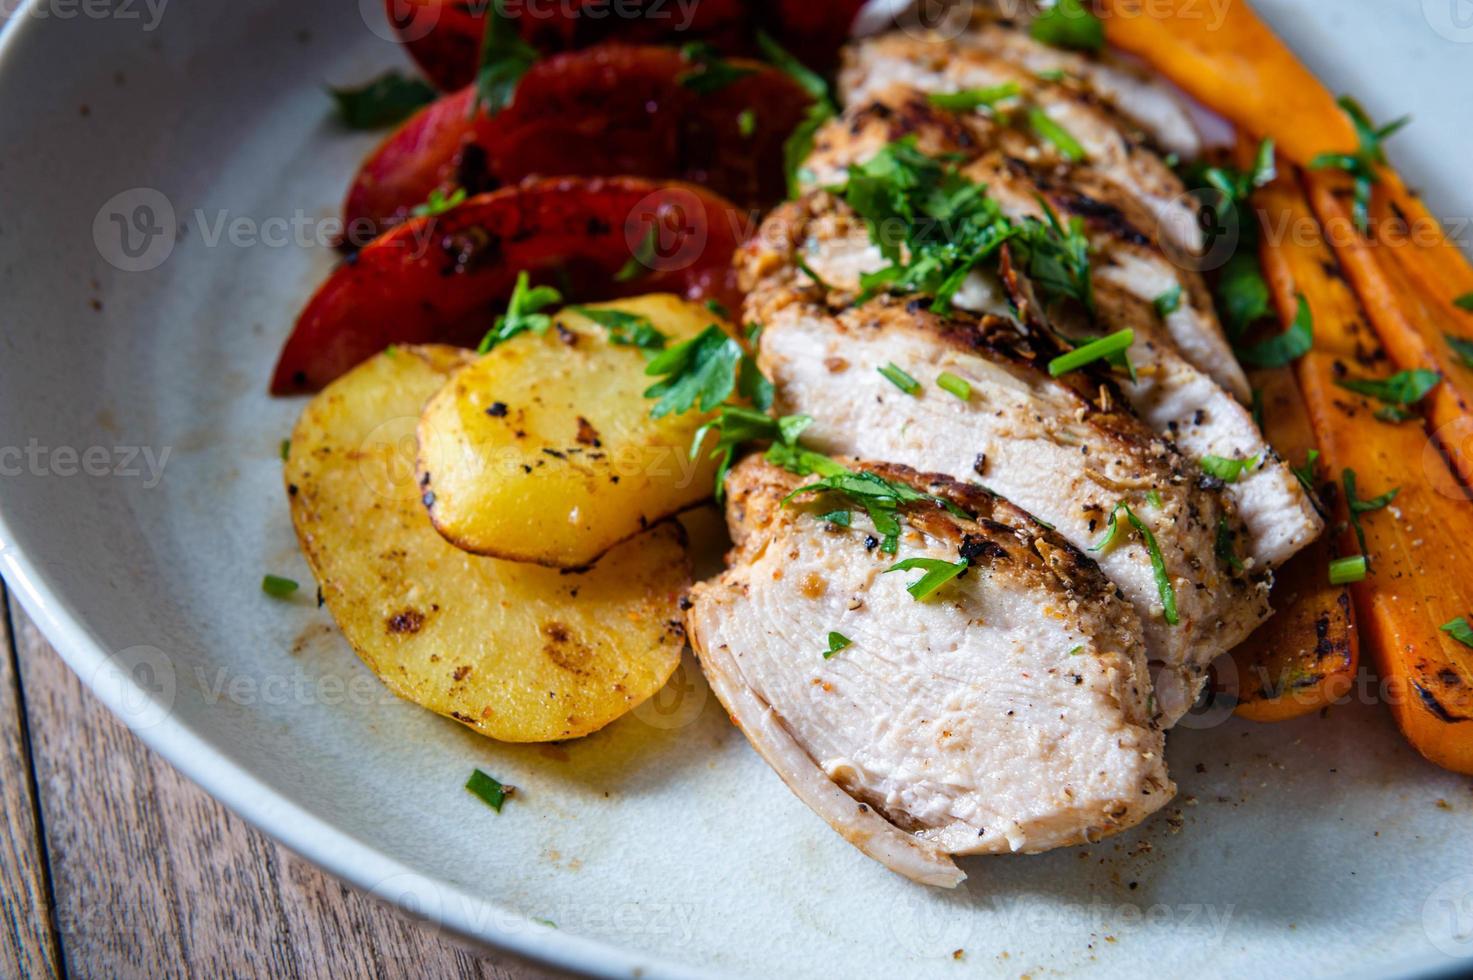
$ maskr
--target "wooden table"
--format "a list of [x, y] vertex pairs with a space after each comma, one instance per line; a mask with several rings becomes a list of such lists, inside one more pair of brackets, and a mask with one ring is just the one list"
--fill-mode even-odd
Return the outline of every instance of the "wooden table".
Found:
[[0, 584], [0, 934], [0, 977], [144, 977], [205, 976], [318, 977], [472, 977], [523, 980], [553, 976], [543, 970], [466, 951], [416, 926], [305, 863], [231, 814], [141, 744], [88, 693]]

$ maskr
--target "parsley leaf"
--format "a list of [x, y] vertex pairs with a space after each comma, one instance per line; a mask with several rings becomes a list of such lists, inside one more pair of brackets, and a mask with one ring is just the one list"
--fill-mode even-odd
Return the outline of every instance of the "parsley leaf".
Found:
[[1241, 571], [1244, 567], [1243, 562], [1235, 555], [1234, 540], [1235, 535], [1230, 526], [1226, 515], [1220, 515], [1217, 526], [1214, 549], [1215, 555], [1220, 563], [1236, 571]]
[[1339, 98], [1338, 103], [1350, 118], [1356, 130], [1359, 146], [1354, 154], [1322, 153], [1312, 159], [1308, 167], [1313, 170], [1340, 169], [1353, 179], [1354, 199], [1352, 210], [1354, 224], [1363, 235], [1369, 232], [1369, 207], [1374, 186], [1381, 181], [1378, 167], [1387, 165], [1383, 142], [1410, 122], [1410, 116], [1402, 117], [1384, 126], [1376, 127], [1356, 100], [1347, 95]]
[[399, 123], [437, 97], [436, 91], [423, 81], [407, 77], [396, 71], [389, 71], [363, 86], [356, 88], [330, 88], [329, 91], [335, 101], [342, 121], [352, 129], [377, 129]]
[[1037, 107], [1030, 107], [1028, 111], [1028, 121], [1035, 135], [1052, 145], [1059, 155], [1071, 162], [1082, 162], [1088, 157], [1087, 151], [1068, 130], [1048, 116], [1043, 110]]
[[692, 42], [683, 46], [680, 52], [683, 59], [696, 67], [681, 73], [677, 80], [682, 87], [701, 94], [708, 94], [719, 90], [742, 78], [755, 74], [755, 69], [735, 66], [722, 58], [713, 46], [705, 42]]
[[636, 248], [632, 256], [615, 274], [614, 281], [622, 283], [634, 281], [647, 275], [655, 266], [659, 235], [658, 226], [651, 226]]
[[[1445, 333], [1444, 338], [1463, 365], [1473, 369], [1473, 340], [1464, 339]], [[1473, 299], [1472, 293], [1463, 299]]]
[[1122, 354], [1130, 348], [1134, 341], [1134, 334], [1132, 329], [1127, 328], [1091, 341], [1053, 359], [1049, 362], [1048, 369], [1050, 376], [1057, 377], [1098, 360], [1112, 358]]
[[918, 601], [925, 599], [937, 591], [941, 586], [963, 574], [969, 566], [969, 561], [964, 558], [955, 563], [933, 558], [916, 557], [903, 560], [886, 569], [885, 573], [918, 569], [926, 570], [924, 575], [919, 579], [907, 586], [907, 591]]
[[1097, 52], [1104, 46], [1105, 38], [1103, 22], [1087, 8], [1082, 0], [1058, 0], [1055, 4], [1040, 11], [1029, 26], [1029, 34], [1034, 39], [1054, 47]]
[[476, 89], [471, 111], [473, 116], [481, 110], [493, 115], [512, 103], [518, 82], [539, 58], [538, 50], [522, 39], [511, 17], [506, 10], [506, 0], [490, 0], [480, 51], [475, 85]]
[[1358, 496], [1356, 471], [1348, 468], [1342, 471], [1342, 480], [1350, 518], [1350, 522], [1356, 536], [1361, 554], [1369, 560], [1364, 530], [1360, 519], [1360, 515], [1386, 508], [1399, 493], [1400, 488], [1394, 488], [1374, 498], [1362, 500]]
[[759, 47], [768, 61], [795, 81], [813, 100], [804, 117], [790, 134], [784, 144], [784, 161], [790, 196], [797, 197], [800, 191], [799, 171], [812, 150], [816, 133], [823, 124], [837, 115], [837, 110], [825, 81], [783, 48], [767, 32], [759, 31], [757, 37]]
[[1222, 269], [1216, 285], [1216, 297], [1228, 336], [1234, 340], [1241, 338], [1254, 323], [1270, 315], [1270, 290], [1262, 271], [1256, 249], [1246, 248], [1232, 255]]
[[542, 286], [531, 288], [528, 273], [522, 270], [519, 274], [505, 314], [497, 317], [492, 328], [483, 338], [477, 348], [477, 354], [484, 354], [500, 344], [522, 332], [545, 333], [552, 321], [549, 315], [540, 311], [549, 306], [559, 304], [562, 300], [561, 294], [554, 287]]
[[894, 364], [889, 363], [877, 369], [880, 374], [905, 393], [914, 396], [923, 388], [916, 379]]
[[1465, 617], [1458, 617], [1441, 626], [1440, 630], [1449, 634], [1453, 639], [1466, 646], [1473, 647], [1473, 628]]
[[1306, 492], [1314, 494], [1315, 471], [1316, 463], [1321, 454], [1317, 449], [1310, 449], [1307, 453], [1306, 463], [1301, 467], [1290, 466], [1290, 470]]
[[263, 592], [274, 598], [287, 598], [298, 590], [299, 584], [294, 580], [272, 574], [266, 574], [263, 578], [261, 587]]
[[1147, 525], [1136, 516], [1128, 505], [1122, 501], [1113, 508], [1108, 516], [1106, 535], [1088, 550], [1099, 552], [1113, 546], [1119, 530], [1118, 515], [1123, 512], [1133, 528], [1146, 544], [1166, 622], [1170, 625], [1178, 625], [1179, 617], [1174, 588], [1165, 567], [1164, 558], [1156, 538]]
[[1259, 465], [1262, 457], [1256, 455], [1247, 459], [1227, 458], [1208, 454], [1201, 457], [1199, 463], [1204, 472], [1229, 484], [1236, 482], [1244, 472], [1250, 471]]
[[432, 217], [445, 213], [457, 206], [466, 199], [467, 193], [466, 188], [458, 187], [447, 197], [440, 188], [436, 188], [431, 191], [427, 200], [423, 203], [414, 207], [410, 213], [415, 217]]
[[[724, 481], [739, 448], [749, 442], [768, 440], [780, 446], [796, 449], [797, 439], [813, 420], [808, 415], [795, 415], [775, 418], [758, 409], [734, 405], [723, 405], [718, 416], [699, 428], [693, 437], [690, 452], [692, 460], [696, 457], [709, 432], [714, 431], [719, 435], [711, 457], [719, 459], [715, 480], [715, 493], [718, 503], [724, 499]], [[844, 515], [847, 527], [847, 511]]]
[[1473, 312], [1473, 292], [1469, 292], [1456, 297], [1453, 301], [1454, 305], [1465, 311]]
[[884, 478], [867, 471], [852, 471], [825, 456], [790, 444], [785, 446], [774, 446], [766, 456], [768, 461], [800, 474], [818, 474], [821, 479], [792, 491], [784, 498], [785, 503], [801, 495], [812, 493], [836, 493], [847, 497], [851, 503], [864, 509], [882, 538], [879, 546], [882, 553], [895, 554], [902, 527], [897, 513], [902, 505], [924, 502], [941, 505], [954, 515], [968, 519], [972, 516], [948, 501], [916, 490], [907, 484]]
[[753, 136], [756, 130], [757, 120], [756, 114], [753, 109], [747, 108], [738, 113], [737, 120], [739, 134], [744, 138], [749, 138]]
[[1336, 379], [1334, 383], [1343, 388], [1384, 402], [1384, 407], [1375, 413], [1378, 419], [1394, 423], [1408, 420], [1416, 417], [1415, 413], [1406, 410], [1426, 397], [1442, 378], [1438, 372], [1422, 369], [1400, 371], [1386, 379]]
[[965, 89], [956, 92], [944, 93], [933, 93], [928, 96], [928, 101], [939, 108], [957, 112], [973, 111], [980, 108], [992, 108], [1000, 101], [1017, 97], [1021, 94], [1021, 87], [1017, 82], [1013, 81], [988, 87]]
[[696, 406], [702, 412], [709, 412], [728, 399], [736, 388], [736, 374], [744, 356], [740, 344], [713, 323], [695, 337], [667, 348], [650, 361], [646, 368], [646, 375], [666, 377], [643, 392], [645, 397], [659, 399], [649, 414], [656, 419], [672, 414], [681, 414]]
[[1182, 296], [1182, 287], [1178, 282], [1165, 292], [1156, 297], [1153, 303], [1156, 311], [1160, 317], [1164, 318], [1180, 309]]
[[1301, 293], [1298, 297], [1298, 309], [1294, 320], [1289, 329], [1269, 339], [1250, 346], [1237, 348], [1236, 352], [1240, 361], [1249, 366], [1258, 367], [1280, 367], [1285, 366], [1307, 353], [1313, 346], [1313, 319], [1310, 307], [1305, 297]]
[[827, 638], [828, 648], [821, 654], [825, 660], [832, 658], [835, 654], [852, 645], [852, 640], [837, 631], [830, 631]]
[[573, 306], [568, 309], [593, 321], [606, 329], [611, 343], [620, 346], [634, 346], [648, 352], [665, 350], [669, 337], [658, 330], [647, 316], [616, 309]]

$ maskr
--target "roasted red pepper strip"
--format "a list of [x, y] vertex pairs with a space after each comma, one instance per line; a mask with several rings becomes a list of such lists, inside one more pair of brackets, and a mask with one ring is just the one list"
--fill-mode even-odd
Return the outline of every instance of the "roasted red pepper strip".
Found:
[[390, 345], [432, 343], [475, 345], [503, 309], [519, 272], [527, 269], [535, 282], [556, 285], [570, 302], [668, 290], [694, 300], [712, 299], [739, 310], [731, 258], [747, 218], [730, 203], [698, 187], [630, 178], [551, 178], [474, 197], [441, 216], [412, 219], [379, 238], [334, 271], [304, 309], [280, 356], [271, 386], [274, 395], [314, 391]]
[[[632, 43], [707, 41], [725, 50], [748, 50], [747, 5], [740, 0], [593, 0], [560, 0], [546, 3], [535, 0], [505, 0], [504, 11], [515, 20], [521, 37], [546, 53], [581, 48], [612, 39]], [[385, 0], [388, 20], [417, 63], [436, 86], [445, 91], [455, 91], [471, 83], [475, 78], [486, 15], [492, 0]]]
[[728, 66], [752, 72], [710, 92], [682, 84], [701, 70], [672, 48], [608, 45], [555, 56], [535, 65], [521, 81], [512, 104], [495, 115], [471, 117], [473, 88], [449, 95], [420, 111], [384, 142], [365, 163], [351, 186], [344, 209], [350, 245], [403, 220], [436, 189], [447, 195], [462, 187], [472, 195], [536, 175], [638, 176], [684, 180], [700, 184], [748, 208], [769, 205], [785, 196], [782, 143], [802, 118], [810, 99], [786, 74], [756, 62], [733, 60]]

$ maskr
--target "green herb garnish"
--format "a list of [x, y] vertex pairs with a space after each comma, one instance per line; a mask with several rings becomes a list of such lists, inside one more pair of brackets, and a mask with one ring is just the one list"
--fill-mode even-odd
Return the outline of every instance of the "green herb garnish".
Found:
[[668, 343], [668, 336], [656, 328], [647, 316], [616, 309], [581, 306], [570, 306], [566, 310], [583, 316], [605, 328], [610, 342], [619, 346], [634, 346], [648, 352], [662, 351]]
[[720, 90], [741, 79], [755, 73], [754, 69], [735, 66], [721, 57], [718, 51], [707, 42], [690, 42], [681, 47], [680, 52], [683, 59], [694, 66], [678, 76], [677, 81], [682, 87], [701, 94], [708, 94]]
[[939, 108], [959, 112], [972, 111], [982, 107], [991, 108], [1001, 101], [1019, 96], [1022, 90], [1017, 82], [1007, 82], [995, 86], [967, 89], [951, 93], [933, 93], [928, 96], [928, 101]]
[[[724, 481], [739, 448], [746, 443], [767, 440], [796, 451], [798, 437], [813, 421], [808, 415], [794, 415], [774, 418], [763, 411], [743, 406], [723, 405], [718, 416], [699, 428], [693, 436], [690, 452], [692, 460], [696, 457], [709, 432], [714, 431], [719, 435], [711, 456], [719, 460], [715, 478], [715, 495], [718, 502], [724, 500]], [[848, 525], [849, 515], [847, 511], [843, 513], [843, 527]], [[824, 515], [834, 523], [842, 523], [833, 515]]]
[[1031, 107], [1028, 111], [1028, 121], [1035, 135], [1051, 144], [1060, 155], [1070, 162], [1083, 162], [1087, 157], [1087, 153], [1083, 145], [1061, 125], [1053, 120], [1039, 107]]
[[[1473, 368], [1473, 340], [1464, 339], [1445, 333], [1444, 338], [1464, 366]], [[1472, 298], [1473, 294], [1469, 294]]]
[[1156, 538], [1147, 525], [1137, 517], [1128, 505], [1122, 501], [1113, 508], [1108, 516], [1106, 535], [1088, 550], [1099, 552], [1113, 546], [1119, 529], [1118, 514], [1123, 512], [1133, 528], [1146, 544], [1166, 622], [1170, 625], [1178, 625], [1179, 617], [1174, 589], [1164, 564], [1164, 558]]
[[1243, 473], [1257, 467], [1261, 461], [1261, 456], [1256, 455], [1247, 459], [1227, 458], [1208, 454], [1200, 458], [1199, 463], [1204, 472], [1229, 484], [1235, 483]]
[[437, 97], [436, 91], [422, 80], [407, 77], [396, 71], [388, 71], [361, 88], [329, 88], [344, 124], [354, 129], [377, 129], [399, 123]]
[[756, 127], [756, 115], [754, 110], [749, 108], [741, 111], [737, 116], [738, 132], [744, 138], [749, 138], [754, 135]]
[[1329, 567], [1329, 583], [1337, 585], [1349, 584], [1365, 580], [1368, 570], [1368, 563], [1364, 554], [1330, 561]]
[[642, 239], [629, 260], [615, 273], [614, 280], [623, 283], [637, 280], [645, 276], [654, 268], [659, 237], [659, 228], [653, 224]]
[[424, 203], [417, 205], [411, 210], [411, 214], [416, 217], [432, 217], [445, 213], [457, 206], [466, 199], [467, 191], [462, 187], [458, 187], [447, 197], [440, 188], [433, 189]]
[[1457, 297], [1453, 300], [1453, 304], [1464, 311], [1473, 312], [1473, 292], [1468, 292]]
[[886, 573], [919, 569], [926, 570], [921, 578], [907, 586], [907, 591], [918, 601], [925, 599], [937, 591], [941, 586], [964, 573], [969, 566], [969, 560], [963, 559], [954, 563], [940, 559], [928, 558], [908, 558], [897, 563], [886, 569]]
[[942, 372], [937, 378], [936, 383], [938, 387], [963, 401], [969, 401], [972, 392], [971, 385], [965, 380], [949, 372]]
[[646, 368], [646, 375], [666, 377], [643, 392], [645, 397], [659, 399], [649, 414], [657, 419], [670, 414], [681, 414], [696, 406], [702, 412], [709, 412], [728, 399], [736, 388], [738, 369], [745, 357], [741, 345], [713, 323], [695, 337], [667, 348], [650, 361]]
[[1317, 449], [1310, 449], [1307, 453], [1306, 463], [1301, 467], [1290, 466], [1290, 470], [1305, 491], [1309, 493], [1314, 493], [1315, 472], [1316, 463], [1321, 454]]
[[972, 516], [948, 501], [916, 490], [905, 483], [887, 479], [867, 471], [852, 471], [825, 456], [791, 445], [774, 445], [766, 455], [768, 461], [802, 475], [817, 474], [821, 479], [792, 491], [784, 499], [785, 503], [801, 495], [811, 493], [835, 493], [844, 496], [853, 504], [864, 509], [881, 537], [880, 551], [887, 554], [895, 554], [902, 528], [898, 516], [901, 505], [923, 502], [941, 505], [954, 515], [967, 519]]
[[829, 631], [827, 638], [828, 647], [822, 654], [824, 660], [829, 659], [842, 650], [852, 645], [852, 640], [837, 631]]
[[514, 788], [503, 784], [495, 778], [477, 768], [473, 772], [465, 785], [466, 789], [498, 813], [500, 813], [507, 798], [514, 793]]
[[1360, 515], [1386, 508], [1399, 493], [1400, 487], [1394, 488], [1376, 497], [1362, 500], [1358, 496], [1356, 471], [1347, 468], [1342, 471], [1342, 481], [1350, 517], [1350, 522], [1356, 536], [1362, 556], [1369, 556], [1363, 527], [1360, 520]]
[[287, 598], [299, 589], [299, 584], [294, 580], [272, 574], [266, 574], [263, 578], [261, 587], [263, 592], [274, 598]]
[[290, 453], [291, 443], [290, 439], [282, 439], [280, 443], [279, 450], [281, 460], [286, 461], [289, 459]]
[[540, 57], [537, 49], [522, 39], [511, 17], [506, 10], [506, 0], [491, 0], [481, 43], [475, 84], [476, 88], [471, 111], [473, 116], [481, 110], [493, 115], [512, 103], [518, 82]]
[[1253, 345], [1236, 349], [1237, 357], [1246, 365], [1257, 367], [1284, 367], [1306, 354], [1313, 347], [1313, 319], [1311, 309], [1305, 297], [1301, 294], [1297, 297], [1298, 306], [1295, 318], [1288, 330], [1273, 337]]
[[1369, 209], [1374, 186], [1380, 182], [1378, 167], [1387, 165], [1383, 142], [1410, 122], [1410, 116], [1402, 117], [1382, 127], [1376, 127], [1356, 100], [1347, 95], [1340, 98], [1337, 102], [1350, 118], [1357, 133], [1359, 148], [1354, 154], [1322, 153], [1312, 159], [1308, 167], [1313, 170], [1340, 169], [1353, 179], [1354, 191], [1352, 213], [1355, 226], [1363, 235], [1369, 232]]
[[1465, 617], [1458, 617], [1441, 626], [1440, 630], [1449, 634], [1454, 639], [1465, 646], [1473, 647], [1473, 628]]
[[1155, 298], [1153, 304], [1158, 315], [1164, 318], [1180, 309], [1182, 294], [1182, 288], [1180, 284], [1176, 284]]
[[1334, 379], [1337, 385], [1348, 390], [1379, 400], [1384, 404], [1374, 415], [1378, 419], [1393, 423], [1403, 422], [1416, 417], [1415, 413], [1408, 410], [1428, 395], [1441, 379], [1439, 372], [1422, 369], [1400, 371], [1386, 379]]
[[1220, 515], [1217, 523], [1215, 542], [1215, 555], [1220, 562], [1236, 571], [1241, 571], [1244, 566], [1241, 560], [1236, 557], [1234, 545], [1234, 534], [1229, 525], [1226, 515]]
[[889, 363], [877, 369], [879, 373], [897, 387], [906, 393], [913, 396], [919, 393], [922, 389], [921, 384], [913, 377], [893, 363]]
[[789, 135], [784, 144], [784, 161], [790, 196], [797, 197], [801, 189], [801, 166], [812, 150], [816, 133], [823, 124], [837, 115], [837, 110], [825, 81], [783, 48], [765, 32], [759, 31], [756, 36], [760, 49], [769, 62], [792, 78], [813, 100], [804, 117]]
[[1103, 22], [1087, 8], [1082, 0], [1059, 0], [1055, 4], [1039, 11], [1029, 27], [1029, 34], [1034, 39], [1054, 47], [1094, 52], [1098, 52], [1106, 43]]
[[1049, 362], [1048, 369], [1051, 376], [1057, 377], [1098, 360], [1111, 358], [1127, 351], [1134, 342], [1133, 330], [1128, 328], [1089, 342], [1066, 353], [1054, 358]]
[[525, 270], [519, 274], [505, 314], [497, 317], [492, 328], [483, 338], [477, 348], [477, 354], [484, 354], [512, 337], [524, 332], [531, 332], [539, 335], [545, 333], [552, 323], [551, 316], [539, 311], [562, 302], [562, 297], [558, 290], [549, 286], [530, 287], [529, 275]]

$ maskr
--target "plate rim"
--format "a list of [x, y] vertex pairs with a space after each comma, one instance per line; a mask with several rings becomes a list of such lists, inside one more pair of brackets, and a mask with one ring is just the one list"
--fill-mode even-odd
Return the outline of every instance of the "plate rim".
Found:
[[[72, 673], [130, 733], [216, 801], [270, 839], [424, 929], [425, 917], [416, 913], [433, 900], [441, 911], [431, 919], [432, 932], [443, 931], [474, 946], [510, 954], [533, 964], [600, 977], [686, 978], [716, 975], [688, 964], [646, 955], [628, 947], [547, 926], [532, 917], [414, 869], [302, 807], [212, 745], [209, 739], [168, 711], [155, 723], [138, 727], [129, 723], [126, 704], [149, 701], [149, 693], [129, 671], [121, 670], [96, 635], [20, 544], [4, 498], [0, 495], [0, 578]], [[1468, 963], [1455, 957], [1426, 954], [1354, 968], [1348, 977], [1418, 976], [1431, 978], [1459, 976]], [[6, 60], [43, 18], [33, 12], [49, 0], [22, 0], [0, 24], [0, 64]], [[396, 884], [392, 893], [381, 887], [390, 880]]]

